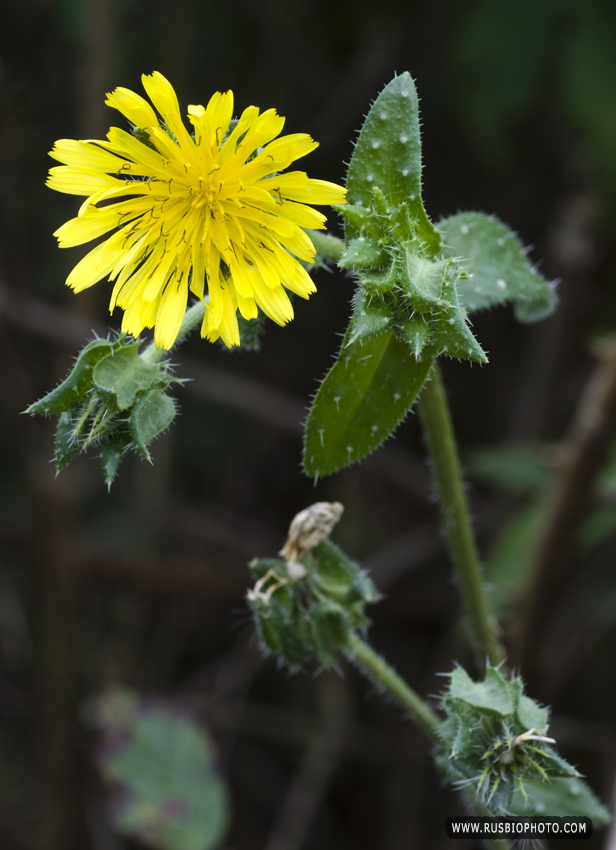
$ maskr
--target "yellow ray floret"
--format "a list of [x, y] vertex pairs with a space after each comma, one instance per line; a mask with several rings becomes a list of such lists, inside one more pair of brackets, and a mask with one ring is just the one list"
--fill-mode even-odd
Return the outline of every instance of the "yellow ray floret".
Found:
[[286, 289], [306, 299], [315, 288], [300, 261], [314, 262], [315, 248], [303, 228], [322, 229], [326, 218], [307, 204], [345, 204], [345, 190], [336, 184], [310, 178], [302, 171], [283, 172], [291, 163], [311, 152], [318, 145], [306, 133], [280, 136], [285, 122], [272, 108], [263, 112], [251, 105], [233, 122], [233, 92], [214, 93], [207, 106], [188, 106], [191, 132], [184, 123], [174, 88], [159, 72], [141, 77], [145, 90], [162, 121], [145, 98], [122, 87], [107, 96], [106, 104], [120, 111], [134, 126], [134, 134], [112, 127], [105, 141], [59, 140], [50, 155], [62, 164], [51, 169], [47, 185], [62, 192], [86, 197], [77, 216], [55, 231], [61, 247], [76, 246], [110, 233], [74, 267], [66, 282], [77, 292], [107, 277], [115, 282], [109, 309], [119, 306], [124, 310], [122, 330], [136, 336], [146, 327], [153, 328], [156, 346], [168, 349], [175, 342], [186, 308], [189, 289], [208, 303], [201, 334], [212, 341], [221, 338], [227, 346], [239, 345], [238, 312], [246, 319], [256, 318], [258, 308], [281, 326], [294, 317]]

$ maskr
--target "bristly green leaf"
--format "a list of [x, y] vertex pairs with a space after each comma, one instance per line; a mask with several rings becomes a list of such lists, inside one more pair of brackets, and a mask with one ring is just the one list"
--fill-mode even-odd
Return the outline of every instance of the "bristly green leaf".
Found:
[[171, 384], [180, 381], [174, 377], [168, 361], [152, 356], [152, 348], [147, 356], [139, 354], [139, 344], [121, 333], [114, 341], [96, 339], [85, 346], [66, 380], [47, 396], [29, 408], [30, 413], [60, 413], [55, 442], [55, 467], [59, 472], [78, 454], [94, 447], [99, 447], [106, 485], [110, 486], [116, 475], [119, 464], [130, 448], [150, 461], [147, 444], [168, 427], [175, 416], [175, 402], [164, 393]]
[[306, 554], [304, 561], [305, 565], [310, 574], [315, 576], [315, 580], [320, 588], [333, 600], [345, 606], [352, 606], [347, 609], [349, 614], [354, 614], [361, 610], [361, 616], [359, 621], [352, 623], [357, 625], [364, 622], [363, 608], [366, 603], [374, 602], [378, 596], [374, 585], [366, 573], [362, 571], [358, 565], [347, 557], [344, 552], [329, 539], [321, 541]]
[[339, 267], [345, 269], [361, 267], [374, 268], [378, 268], [387, 264], [387, 255], [375, 242], [362, 236], [351, 241], [347, 249], [338, 263]]
[[475, 708], [483, 709], [503, 715], [512, 714], [513, 706], [506, 681], [498, 670], [492, 667], [488, 667], [484, 682], [474, 682], [462, 667], [457, 667], [451, 674], [451, 680], [449, 692], [449, 696], [453, 699], [459, 700]]
[[523, 681], [520, 677], [516, 677], [509, 682], [509, 690], [512, 695], [515, 706], [515, 714], [517, 719], [525, 729], [534, 729], [544, 735], [549, 725], [549, 712], [547, 708], [541, 706], [535, 701], [529, 698], [524, 692], [524, 685]]
[[[436, 252], [440, 247], [440, 235], [426, 216], [421, 195], [421, 148], [418, 101], [416, 89], [410, 74], [406, 72], [391, 81], [378, 96], [366, 118], [350, 161], [347, 179], [348, 200], [350, 204], [370, 208], [374, 202], [374, 186], [381, 191], [390, 205], [397, 207], [402, 204], [406, 205], [415, 223], [419, 237]], [[348, 216], [346, 222], [346, 232], [348, 240], [360, 234]]]
[[95, 339], [86, 345], [79, 355], [68, 377], [57, 387], [41, 399], [30, 406], [26, 412], [32, 414], [58, 414], [68, 411], [83, 400], [85, 394], [91, 386], [93, 369], [98, 362], [112, 352], [116, 343], [106, 339]]
[[349, 339], [350, 343], [360, 342], [384, 332], [392, 323], [391, 309], [378, 297], [370, 297], [362, 288], [358, 288], [354, 296], [353, 303], [354, 305], [349, 332]]
[[414, 358], [407, 344], [399, 339], [390, 331], [360, 343], [343, 344], [339, 357], [323, 381], [316, 396], [306, 424], [303, 462], [307, 475], [321, 476], [332, 473], [364, 457], [383, 443], [391, 434], [410, 410], [426, 379], [435, 355], [426, 354], [420, 361]]
[[481, 363], [487, 363], [487, 358], [481, 347], [472, 333], [458, 305], [454, 304], [449, 304], [433, 317], [433, 337], [439, 353], [455, 358]]
[[129, 420], [131, 433], [133, 440], [133, 448], [145, 459], [149, 461], [151, 457], [147, 445], [169, 427], [176, 414], [176, 407], [173, 400], [161, 390], [155, 390], [147, 393], [135, 404]]
[[127, 449], [126, 441], [121, 438], [111, 438], [101, 444], [101, 459], [105, 481], [109, 489], [117, 474], [121, 462]]
[[349, 202], [347, 205], [334, 205], [333, 207], [343, 218], [345, 222], [345, 229], [349, 243], [355, 234], [364, 233], [376, 239], [379, 238], [381, 230], [374, 216], [369, 208]]
[[513, 301], [515, 314], [520, 321], [529, 322], [540, 320], [551, 313], [555, 305], [555, 291], [528, 262], [524, 248], [514, 233], [494, 217], [475, 212], [468, 212], [452, 216], [440, 222], [439, 227], [445, 243], [443, 252], [446, 257], [457, 258], [467, 277], [458, 283], [458, 293], [463, 306], [470, 312]]
[[402, 247], [399, 274], [400, 285], [402, 292], [413, 305], [413, 309], [419, 312], [427, 312], [434, 311], [441, 298], [448, 269], [449, 261], [443, 260], [434, 262], [419, 255], [417, 245], [412, 243], [405, 243]]
[[139, 342], [119, 349], [99, 362], [94, 368], [93, 379], [96, 388], [100, 393], [114, 395], [117, 406], [121, 410], [127, 409], [134, 403], [137, 393], [150, 387], [160, 368], [159, 364], [147, 364], [139, 356]]
[[397, 336], [407, 343], [416, 359], [421, 357], [423, 350], [430, 341], [432, 336], [431, 325], [424, 315], [419, 314], [397, 324], [396, 331]]
[[54, 455], [56, 470], [58, 472], [65, 468], [68, 464], [83, 448], [82, 443], [74, 438], [74, 423], [69, 412], [61, 412], [56, 429], [55, 440], [55, 453]]
[[346, 615], [342, 607], [336, 603], [329, 600], [325, 600], [316, 603], [309, 608], [309, 617], [313, 635], [316, 658], [323, 667], [328, 668], [334, 666], [337, 661], [336, 652], [348, 643], [349, 631]]
[[517, 787], [514, 791], [509, 806], [508, 814], [526, 816], [530, 814], [556, 816], [573, 816], [590, 817], [594, 826], [603, 826], [609, 823], [611, 819], [609, 812], [600, 802], [587, 784], [580, 778], [567, 778], [555, 776], [548, 783], [539, 777], [526, 779], [524, 786], [531, 805], [526, 801]]

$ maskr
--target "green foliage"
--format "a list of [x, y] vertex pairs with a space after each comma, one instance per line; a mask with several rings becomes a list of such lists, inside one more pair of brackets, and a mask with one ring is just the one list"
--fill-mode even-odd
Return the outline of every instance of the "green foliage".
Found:
[[518, 319], [532, 322], [550, 313], [555, 303], [552, 289], [529, 264], [522, 246], [514, 234], [496, 219], [477, 213], [466, 213], [444, 220], [437, 230], [427, 217], [421, 195], [421, 150], [417, 94], [411, 76], [405, 73], [388, 84], [372, 106], [361, 131], [350, 163], [347, 181], [348, 205], [336, 207], [345, 220], [346, 247], [338, 266], [354, 271], [358, 284], [349, 327], [336, 361], [319, 388], [306, 424], [304, 468], [309, 475], [327, 475], [369, 454], [389, 437], [413, 405], [436, 357], [442, 355], [483, 363], [488, 360], [468, 325], [467, 312], [513, 300]]
[[338, 264], [355, 272], [359, 280], [350, 324], [337, 360], [320, 387], [307, 421], [304, 466], [308, 475], [325, 475], [364, 457], [384, 442], [411, 408], [429, 372], [432, 362], [439, 353], [485, 362], [485, 356], [470, 331], [455, 291], [459, 273], [455, 262], [438, 256], [442, 245], [440, 234], [426, 216], [421, 196], [421, 152], [417, 95], [411, 76], [405, 73], [388, 84], [374, 103], [361, 130], [348, 170], [347, 186], [349, 205], [337, 207], [345, 222], [347, 248]]
[[[605, 824], [609, 819], [609, 815], [580, 777], [576, 769], [563, 759], [551, 745], [556, 742], [546, 736], [549, 720], [549, 711], [525, 695], [522, 679], [516, 675], [508, 679], [496, 668], [488, 666], [483, 682], [474, 682], [463, 668], [458, 667], [451, 673], [449, 686], [442, 698], [442, 706], [448, 718], [440, 725], [439, 735], [444, 747], [436, 760], [445, 776], [468, 795], [471, 806], [478, 800], [490, 815], [546, 815], [563, 816], [574, 813], [591, 817], [595, 825]], [[568, 807], [572, 797], [578, 801], [575, 812]], [[553, 793], [556, 786], [561, 793]]]
[[542, 493], [550, 480], [550, 473], [544, 452], [539, 447], [516, 443], [506, 443], [489, 446], [483, 446], [468, 453], [465, 457], [465, 466], [474, 479], [490, 484], [517, 495], [533, 495]]
[[366, 574], [329, 540], [323, 540], [308, 552], [303, 561], [305, 573], [301, 578], [295, 578], [286, 561], [277, 559], [254, 559], [249, 566], [258, 581], [247, 596], [263, 645], [293, 670], [299, 670], [314, 660], [322, 667], [333, 667], [337, 661], [337, 652], [347, 645], [350, 630], [362, 629], [370, 623], [364, 612], [366, 604], [375, 601], [377, 595], [373, 584]]
[[[349, 204], [372, 209], [375, 189], [383, 195], [390, 213], [396, 208], [406, 212], [417, 231], [419, 238], [425, 242], [433, 254], [440, 249], [440, 237], [425, 213], [421, 193], [421, 148], [418, 97], [411, 75], [406, 72], [391, 81], [383, 90], [370, 109], [358, 138], [346, 177]], [[359, 234], [351, 218], [345, 215], [347, 241]]]
[[68, 377], [55, 389], [27, 409], [28, 414], [59, 414], [55, 443], [55, 467], [59, 472], [78, 454], [92, 447], [99, 447], [106, 483], [110, 486], [127, 451], [131, 448], [144, 459], [151, 460], [148, 445], [170, 425], [176, 414], [175, 403], [166, 392], [171, 383], [179, 381], [173, 376], [167, 361], [148, 359], [139, 353], [139, 344], [120, 334], [116, 339], [96, 339], [85, 345]]
[[394, 430], [410, 409], [423, 385], [433, 362], [433, 357], [426, 356], [421, 360], [409, 356], [408, 345], [390, 331], [362, 341], [344, 343], [338, 359], [324, 380], [315, 399], [306, 424], [304, 455], [304, 468], [307, 474], [318, 476], [331, 473], [365, 456], [378, 447]]
[[118, 831], [156, 850], [211, 850], [219, 845], [228, 823], [228, 805], [226, 788], [217, 771], [211, 745], [205, 732], [191, 717], [163, 705], [143, 700], [128, 691], [116, 691], [99, 700], [98, 715], [102, 729], [103, 744], [99, 751], [98, 764], [102, 776], [112, 787], [113, 795], [111, 811], [114, 824]]
[[555, 298], [553, 290], [528, 262], [524, 248], [514, 233], [494, 217], [474, 212], [466, 212], [445, 219], [438, 224], [444, 240], [444, 256], [456, 258], [465, 274], [458, 284], [458, 294], [461, 302], [469, 313], [489, 307], [511, 301], [515, 302], [515, 315], [521, 322], [532, 322], [542, 319], [554, 310]]

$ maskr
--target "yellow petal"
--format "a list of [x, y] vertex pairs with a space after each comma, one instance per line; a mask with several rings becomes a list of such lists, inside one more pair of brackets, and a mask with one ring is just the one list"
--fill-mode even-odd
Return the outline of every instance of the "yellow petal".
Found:
[[304, 172], [289, 172], [260, 180], [258, 185], [283, 198], [302, 203], [321, 204], [346, 203], [346, 189], [333, 183], [309, 178]]
[[109, 188], [116, 185], [117, 181], [103, 172], [68, 166], [57, 166], [50, 169], [46, 185], [54, 190], [69, 194], [82, 195], [89, 195]]
[[142, 75], [142, 82], [146, 91], [152, 102], [164, 119], [168, 128], [174, 135], [184, 155], [196, 161], [196, 150], [195, 145], [182, 120], [179, 105], [175, 91], [169, 81], [161, 74], [155, 71], [152, 75]]
[[132, 124], [142, 129], [154, 126], [158, 126], [158, 120], [154, 111], [150, 105], [146, 100], [136, 93], [123, 87], [118, 87], [111, 93], [107, 95], [106, 105], [116, 109], [122, 113]]
[[267, 316], [280, 325], [284, 325], [288, 322], [292, 320], [294, 315], [293, 308], [282, 286], [271, 288], [256, 278], [253, 287], [255, 301]]
[[123, 243], [125, 235], [120, 231], [92, 250], [76, 265], [67, 278], [66, 284], [77, 292], [89, 287], [109, 274], [124, 251]]
[[178, 280], [174, 274], [167, 285], [161, 298], [156, 315], [154, 337], [156, 348], [170, 349], [175, 341], [186, 311], [187, 303], [188, 287], [185, 280]]

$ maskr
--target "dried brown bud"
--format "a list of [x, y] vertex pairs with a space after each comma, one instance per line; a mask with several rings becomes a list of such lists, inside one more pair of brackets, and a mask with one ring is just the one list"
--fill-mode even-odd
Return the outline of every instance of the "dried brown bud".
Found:
[[341, 503], [318, 502], [297, 514], [291, 522], [286, 543], [279, 553], [290, 564], [298, 564], [307, 552], [321, 541], [328, 537], [342, 515], [344, 508]]

